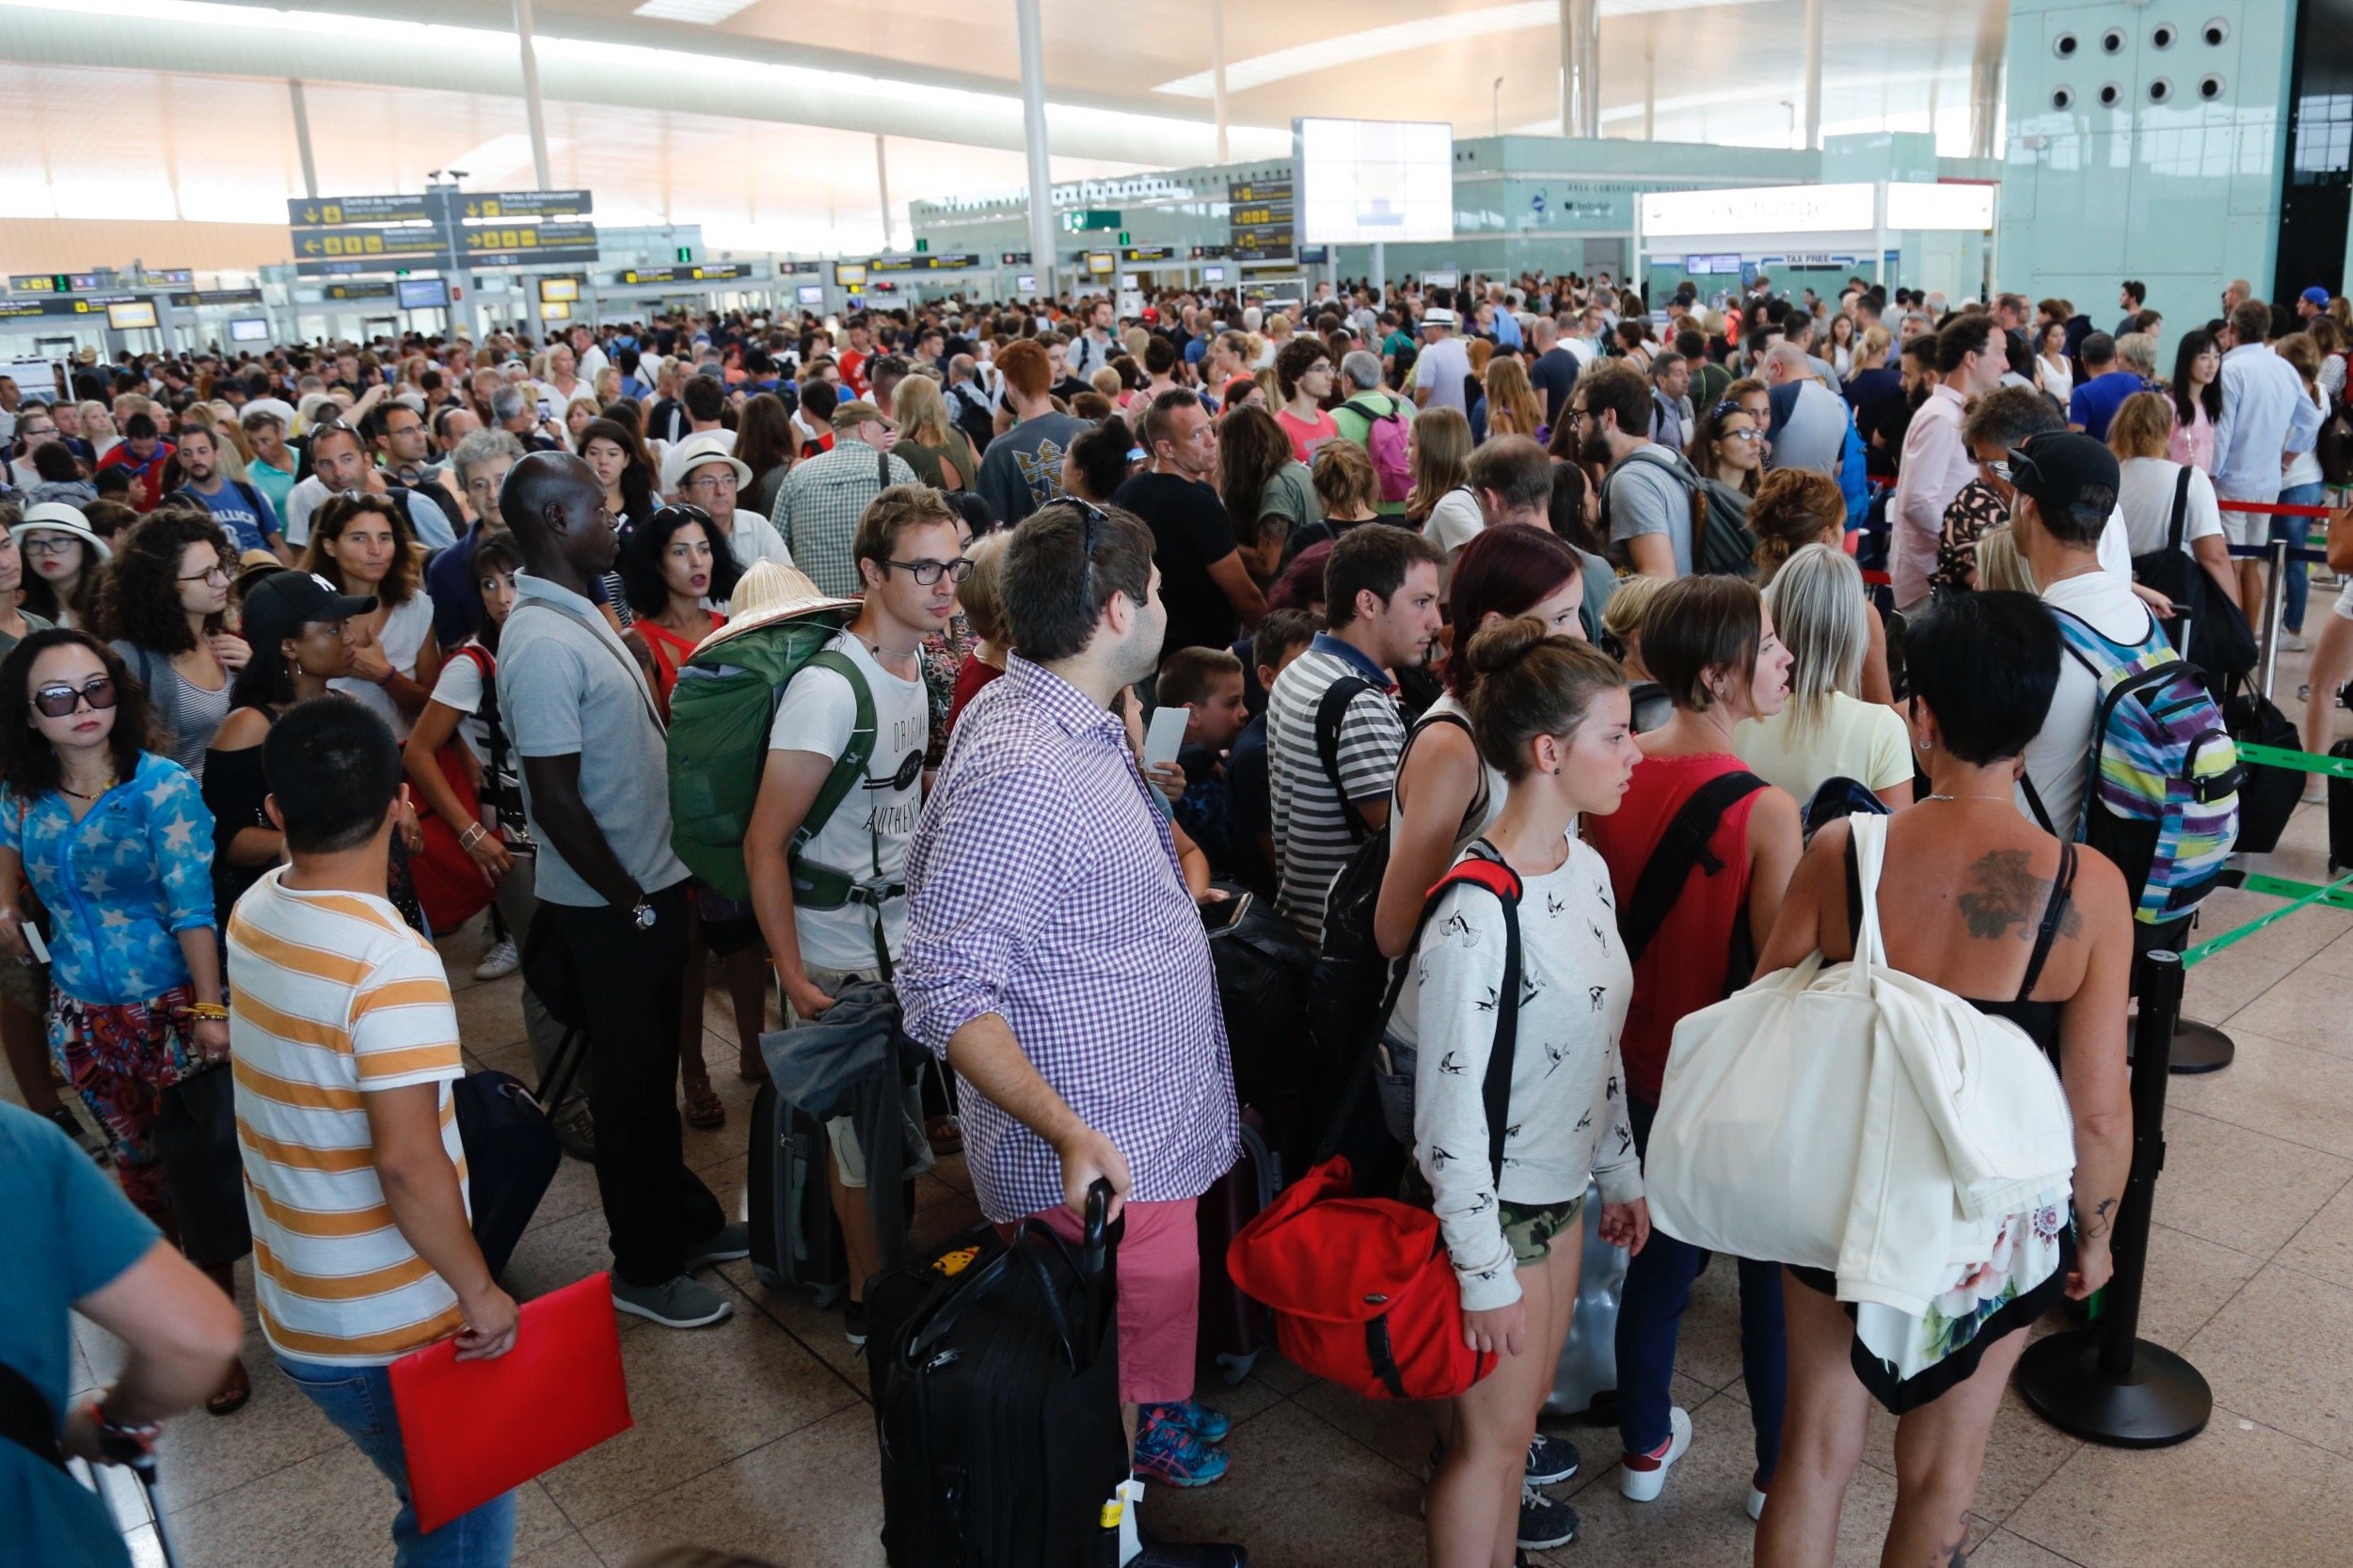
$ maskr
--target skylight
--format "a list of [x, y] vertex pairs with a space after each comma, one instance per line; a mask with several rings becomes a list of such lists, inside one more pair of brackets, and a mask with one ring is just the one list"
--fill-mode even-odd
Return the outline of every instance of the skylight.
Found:
[[716, 24], [748, 8], [755, 0], [646, 0], [634, 8], [634, 14], [654, 19], [673, 20], [700, 24]]

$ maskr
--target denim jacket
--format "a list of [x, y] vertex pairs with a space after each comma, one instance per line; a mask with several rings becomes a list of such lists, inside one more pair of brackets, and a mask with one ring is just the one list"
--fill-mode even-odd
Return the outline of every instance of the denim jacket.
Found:
[[51, 912], [54, 982], [66, 995], [89, 1004], [145, 1003], [191, 979], [177, 933], [215, 926], [210, 873], [214, 823], [193, 774], [167, 758], [143, 752], [133, 777], [101, 795], [77, 824], [62, 793], [54, 790], [27, 803], [0, 789], [0, 847], [18, 852], [32, 888]]

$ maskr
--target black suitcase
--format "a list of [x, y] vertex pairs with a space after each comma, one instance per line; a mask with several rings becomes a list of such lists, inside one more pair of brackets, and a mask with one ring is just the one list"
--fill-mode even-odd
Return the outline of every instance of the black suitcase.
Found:
[[[2329, 874], [2333, 877], [2345, 869], [2353, 868], [2353, 779], [2332, 776], [2327, 782], [2327, 800]], [[2335, 742], [2329, 753], [2332, 758], [2353, 759], [2353, 738]]]
[[[2257, 854], [2274, 851], [2303, 791], [2305, 775], [2293, 769], [2250, 763], [2239, 794], [2239, 818], [2236, 852]], [[2277, 705], [2250, 686], [2234, 689], [2224, 709], [2228, 730], [2234, 740], [2287, 750], [2301, 750], [2300, 733]]]
[[1199, 1323], [1200, 1349], [1214, 1356], [1230, 1386], [1241, 1384], [1273, 1334], [1264, 1307], [1242, 1292], [1230, 1279], [1225, 1259], [1233, 1237], [1271, 1203], [1280, 1184], [1280, 1161], [1266, 1144], [1263, 1120], [1253, 1109], [1241, 1112], [1240, 1148], [1234, 1163], [1200, 1197], [1197, 1205], [1200, 1282]]
[[1118, 1561], [1119, 1522], [1105, 1510], [1130, 1470], [1119, 1400], [1113, 1238], [1104, 1221], [1110, 1188], [1100, 1181], [1089, 1196], [1085, 1243], [1074, 1248], [1037, 1222], [1025, 1222], [1007, 1243], [988, 1226], [969, 1230], [874, 1278], [867, 1294], [869, 1379], [876, 1408], [884, 1510], [882, 1544], [890, 1568], [1107, 1568]]
[[546, 1108], [560, 1103], [586, 1046], [584, 1035], [573, 1029], [565, 1034], [537, 1094], [508, 1073], [486, 1069], [466, 1075], [453, 1085], [453, 1109], [467, 1160], [471, 1228], [493, 1278], [502, 1274], [561, 1164], [564, 1152]]
[[753, 1102], [747, 1181], [751, 1258], [757, 1277], [772, 1290], [796, 1285], [813, 1290], [819, 1307], [830, 1307], [845, 1292], [849, 1269], [831, 1196], [830, 1143], [824, 1125], [795, 1103], [783, 1100], [771, 1083], [761, 1085]]

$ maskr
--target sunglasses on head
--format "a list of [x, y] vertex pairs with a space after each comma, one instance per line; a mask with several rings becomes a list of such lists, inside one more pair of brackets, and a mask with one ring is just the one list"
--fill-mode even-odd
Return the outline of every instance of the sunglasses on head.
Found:
[[112, 676], [103, 674], [92, 678], [78, 689], [63, 683], [45, 686], [33, 692], [33, 703], [37, 711], [45, 717], [61, 718], [71, 716], [84, 701], [93, 711], [104, 711], [117, 705], [117, 692]]

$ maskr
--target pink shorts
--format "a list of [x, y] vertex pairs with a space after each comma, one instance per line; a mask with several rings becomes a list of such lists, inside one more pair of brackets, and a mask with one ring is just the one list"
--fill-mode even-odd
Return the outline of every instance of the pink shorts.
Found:
[[[1123, 1209], [1124, 1231], [1116, 1249], [1117, 1311], [1120, 1389], [1122, 1402], [1146, 1404], [1176, 1402], [1191, 1397], [1195, 1382], [1200, 1279], [1196, 1199], [1167, 1202], [1128, 1202]], [[1073, 1243], [1081, 1238], [1082, 1218], [1063, 1204], [1033, 1216]], [[997, 1225], [1000, 1235], [1010, 1237], [1014, 1226]]]

